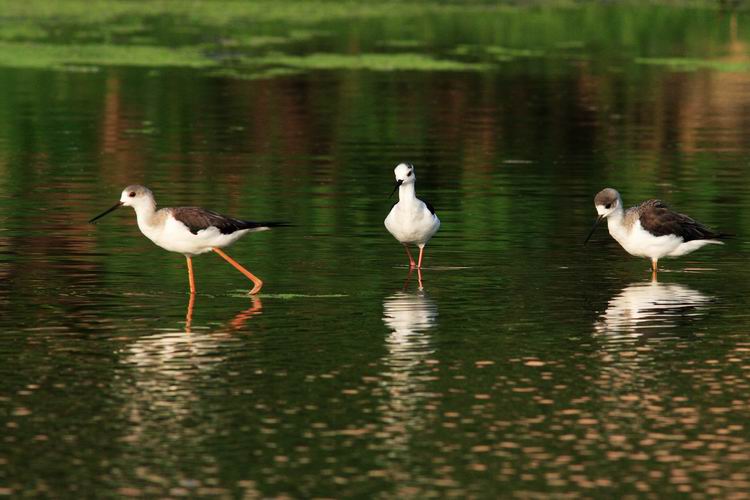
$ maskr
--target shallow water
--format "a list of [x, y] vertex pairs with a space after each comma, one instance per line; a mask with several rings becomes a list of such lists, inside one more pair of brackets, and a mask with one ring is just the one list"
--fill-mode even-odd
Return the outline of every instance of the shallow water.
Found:
[[[743, 113], [750, 101], [750, 74], [712, 69], [688, 71], [626, 59], [613, 64], [592, 33], [581, 44], [535, 60], [509, 56], [491, 69], [386, 71], [369, 68], [304, 68], [290, 75], [244, 79], [188, 68], [99, 67], [86, 72], [4, 67], [0, 73], [0, 259], [0, 493], [23, 496], [150, 496], [433, 497], [676, 495], [725, 496], [750, 492], [748, 280], [750, 189], [747, 184], [749, 135]], [[138, 232], [132, 210], [119, 210], [93, 226], [85, 222], [115, 202], [122, 188], [135, 181], [152, 187], [160, 205], [197, 205], [249, 219], [290, 221], [294, 226], [248, 236], [227, 252], [267, 282], [259, 297], [248, 297], [249, 281], [213, 254], [194, 258], [198, 294], [190, 300], [184, 258], [157, 248]], [[628, 256], [601, 227], [587, 247], [581, 244], [594, 218], [593, 195], [606, 185], [620, 189], [626, 204], [657, 196], [717, 229], [738, 235], [732, 242], [663, 263], [658, 283], [651, 283], [648, 262]], [[404, 159], [416, 164], [418, 194], [434, 204], [443, 226], [427, 248], [422, 278], [408, 271], [405, 253], [383, 228], [395, 164]], [[379, 48], [380, 21], [363, 20], [373, 33], [331, 25], [310, 47], [296, 46], [289, 53]], [[440, 14], [425, 24], [408, 51], [447, 54], [462, 40]], [[719, 56], [738, 50], [723, 16], [708, 10], [694, 28]], [[647, 57], [692, 53], [678, 32], [656, 49], [637, 31], [636, 43], [617, 46]], [[456, 17], [458, 28], [478, 22], [476, 16]], [[548, 44], [569, 42], [573, 27], [569, 28]], [[429, 26], [451, 36], [429, 38]], [[715, 22], [722, 32], [700, 31]]]

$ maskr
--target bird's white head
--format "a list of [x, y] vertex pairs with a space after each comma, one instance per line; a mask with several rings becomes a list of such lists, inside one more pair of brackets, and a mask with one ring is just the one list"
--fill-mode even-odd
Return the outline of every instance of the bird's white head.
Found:
[[114, 206], [88, 221], [93, 223], [120, 207], [125, 206], [132, 206], [136, 211], [139, 217], [144, 214], [148, 214], [154, 210], [156, 206], [155, 200], [151, 191], [146, 187], [139, 185], [129, 185], [122, 192], [120, 200]]
[[120, 202], [123, 206], [131, 206], [137, 209], [141, 206], [155, 205], [153, 193], [149, 189], [144, 186], [138, 185], [128, 185], [122, 192]]
[[415, 175], [415, 170], [413, 165], [408, 163], [400, 163], [395, 167], [394, 172], [395, 177], [396, 181], [399, 185], [406, 185], [414, 183], [416, 178]]
[[[415, 173], [413, 165], [406, 163], [399, 163], [394, 170], [394, 174], [396, 179], [395, 186], [389, 198], [402, 186], [412, 185], [412, 193], [413, 191], [413, 185], [415, 182]], [[400, 196], [404, 193], [401, 191]]]
[[619, 192], [611, 188], [605, 188], [596, 195], [594, 201], [597, 212], [601, 218], [606, 218], [616, 211], [622, 209], [622, 201]]

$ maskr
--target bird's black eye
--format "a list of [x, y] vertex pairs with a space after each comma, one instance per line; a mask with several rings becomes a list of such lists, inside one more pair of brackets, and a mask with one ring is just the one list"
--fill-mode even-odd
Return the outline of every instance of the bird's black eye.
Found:
[[412, 175], [412, 171], [410, 171], [407, 173], [407, 177], [411, 176]]
[[136, 193], [133, 191], [129, 193], [129, 197], [135, 197]]
[[605, 205], [606, 210], [607, 209], [610, 209], [611, 207], [611, 203], [609, 203]]

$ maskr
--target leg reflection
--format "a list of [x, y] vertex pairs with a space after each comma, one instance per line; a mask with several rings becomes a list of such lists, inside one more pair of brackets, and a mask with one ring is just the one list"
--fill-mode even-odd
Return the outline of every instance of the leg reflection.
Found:
[[[422, 291], [424, 290], [422, 278], [422, 274], [421, 269], [417, 267], [416, 270], [417, 270], [418, 290]], [[415, 268], [410, 268], [406, 279], [403, 286], [403, 291], [407, 291], [414, 269]]]
[[[251, 296], [251, 306], [247, 309], [239, 313], [229, 322], [230, 330], [234, 331], [240, 329], [248, 319], [261, 313], [263, 308], [261, 300], [256, 296]], [[191, 328], [196, 294], [190, 294], [186, 315], [185, 328], [186, 333], [191, 333]]]
[[402, 289], [404, 290], [402, 291], [407, 291], [409, 283], [411, 279], [412, 274], [414, 269], [413, 267], [410, 267], [405, 281]]
[[190, 294], [186, 316], [186, 324], [185, 328], [187, 334], [191, 332], [191, 326], [194, 306], [195, 300], [195, 292]]
[[251, 296], [251, 307], [237, 314], [232, 320], [230, 324], [232, 330], [237, 330], [241, 328], [247, 320], [256, 315], [261, 314], [263, 306], [260, 298], [256, 296]]

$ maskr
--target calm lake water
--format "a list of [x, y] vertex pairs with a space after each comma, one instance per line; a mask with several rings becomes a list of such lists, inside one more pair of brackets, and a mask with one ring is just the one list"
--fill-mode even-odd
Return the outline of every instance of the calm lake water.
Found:
[[[644, 7], [639, 9], [475, 9], [405, 13], [394, 26], [392, 15], [252, 22], [189, 28], [166, 16], [110, 19], [111, 33], [74, 20], [56, 30], [50, 20], [0, 43], [0, 495], [66, 497], [499, 497], [729, 496], [750, 494], [750, 246], [746, 237], [750, 229], [750, 72], [743, 30], [746, 14]], [[147, 184], [162, 206], [197, 205], [249, 219], [290, 221], [294, 226], [248, 236], [227, 251], [267, 283], [259, 296], [250, 298], [250, 282], [214, 254], [194, 258], [198, 293], [191, 303], [184, 257], [162, 251], [139, 233], [132, 210], [119, 210], [94, 226], [85, 222], [117, 201], [124, 185]], [[628, 256], [601, 227], [586, 248], [581, 244], [594, 218], [593, 195], [607, 185], [621, 190], [626, 206], [656, 196], [717, 229], [738, 235], [722, 248], [713, 246], [677, 260], [663, 260], [658, 283], [651, 283], [648, 261]], [[392, 203], [393, 167], [401, 160], [416, 165], [418, 195], [434, 204], [443, 226], [427, 247], [422, 291], [402, 249], [382, 225]], [[110, 65], [59, 42], [70, 39], [106, 54], [115, 46], [194, 47], [210, 64], [135, 59]]]

